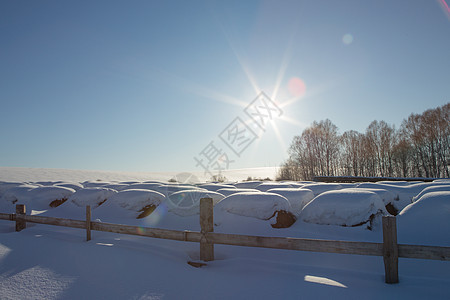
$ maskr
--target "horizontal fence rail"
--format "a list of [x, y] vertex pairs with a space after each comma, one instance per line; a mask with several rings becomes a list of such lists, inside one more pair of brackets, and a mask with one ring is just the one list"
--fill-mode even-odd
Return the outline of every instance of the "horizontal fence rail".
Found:
[[179, 241], [200, 242], [203, 235], [199, 232], [189, 231], [180, 231], [174, 230], [153, 228], [116, 224], [95, 222], [91, 222], [91, 229], [97, 231], [109, 232], [123, 234], [142, 236], [162, 239], [166, 239]]
[[279, 249], [304, 251], [319, 252], [362, 255], [381, 256], [383, 255], [383, 244], [379, 243], [342, 241], [297, 238], [277, 237], [254, 236], [218, 233], [206, 233], [206, 239], [210, 242], [216, 244], [234, 245], [238, 246], [255, 247]]
[[200, 203], [200, 218], [201, 232], [183, 230], [185, 231], [144, 227], [91, 221], [91, 211], [89, 206], [86, 207], [86, 221], [60, 218], [26, 215], [25, 205], [16, 205], [16, 214], [0, 213], [0, 220], [16, 221], [16, 231], [20, 231], [26, 228], [26, 223], [34, 223], [75, 228], [86, 230], [88, 242], [91, 238], [91, 230], [171, 240], [200, 243], [200, 259], [206, 261], [214, 261], [214, 244], [291, 250], [358, 255], [382, 256], [384, 261], [386, 283], [398, 283], [398, 258], [428, 259], [433, 260], [450, 261], [450, 247], [397, 244], [396, 218], [392, 216], [383, 217], [383, 243], [344, 241], [296, 238], [259, 236], [219, 233], [214, 233], [212, 198], [203, 198]]
[[435, 260], [450, 261], [450, 247], [431, 246], [419, 245], [398, 244], [399, 257], [407, 258], [424, 259]]

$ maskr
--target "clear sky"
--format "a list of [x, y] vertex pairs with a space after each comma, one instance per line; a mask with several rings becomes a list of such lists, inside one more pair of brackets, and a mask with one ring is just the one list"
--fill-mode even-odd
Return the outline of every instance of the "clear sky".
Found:
[[[203, 161], [216, 150], [226, 153], [230, 162], [227, 168], [278, 166], [287, 156], [286, 150], [293, 138], [314, 121], [329, 118], [343, 132], [351, 129], [363, 132], [372, 120], [383, 120], [398, 127], [409, 114], [440, 106], [450, 101], [450, 13], [445, 0], [312, 1], [8, 1], [0, 1], [0, 166], [137, 171], [201, 171], [194, 157]], [[256, 128], [254, 122], [244, 111], [262, 90], [280, 110], [265, 127], [265, 131]], [[252, 134], [229, 141], [232, 123], [237, 117], [253, 130]], [[229, 149], [239, 142], [238, 154]]]

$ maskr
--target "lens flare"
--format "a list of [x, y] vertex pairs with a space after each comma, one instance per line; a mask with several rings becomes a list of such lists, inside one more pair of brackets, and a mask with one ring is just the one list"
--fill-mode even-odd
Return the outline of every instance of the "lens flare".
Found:
[[342, 42], [346, 45], [348, 45], [352, 43], [353, 41], [353, 36], [350, 34], [345, 34], [342, 39]]
[[143, 227], [138, 227], [136, 230], [136, 231], [138, 235], [143, 235], [144, 231]]
[[449, 20], [450, 20], [450, 8], [446, 1], [444, 0], [438, 0], [438, 2]]
[[168, 210], [167, 206], [165, 203], [161, 203], [149, 216], [143, 219], [146, 226], [153, 227], [160, 223], [160, 222], [164, 217], [167, 214]]
[[290, 79], [288, 85], [289, 93], [290, 91], [291, 95], [298, 98], [304, 96], [304, 95], [306, 91], [306, 86], [303, 80], [297, 77], [294, 77]]

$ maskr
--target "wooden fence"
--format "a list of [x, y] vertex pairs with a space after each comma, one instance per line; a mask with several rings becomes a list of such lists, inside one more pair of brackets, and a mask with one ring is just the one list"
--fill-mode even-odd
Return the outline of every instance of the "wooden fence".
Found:
[[211, 198], [205, 198], [200, 200], [200, 218], [201, 232], [184, 231], [132, 226], [91, 221], [91, 210], [89, 206], [86, 207], [86, 221], [49, 217], [26, 215], [25, 205], [16, 205], [16, 214], [10, 214], [0, 213], [0, 219], [14, 221], [16, 222], [16, 231], [20, 231], [26, 228], [26, 222], [86, 229], [86, 240], [90, 240], [92, 230], [157, 238], [200, 243], [200, 259], [204, 261], [214, 261], [214, 244], [218, 244], [253, 247], [332, 253], [379, 256], [383, 256], [385, 268], [385, 283], [398, 283], [398, 257], [450, 261], [450, 247], [397, 244], [396, 220], [395, 216], [384, 216], [382, 220], [383, 236], [383, 243], [309, 239], [280, 237], [271, 237], [218, 233], [214, 233], [213, 210], [213, 203]]

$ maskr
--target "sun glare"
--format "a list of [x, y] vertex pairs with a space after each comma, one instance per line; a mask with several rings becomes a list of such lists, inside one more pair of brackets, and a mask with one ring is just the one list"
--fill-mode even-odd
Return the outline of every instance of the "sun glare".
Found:
[[305, 82], [301, 79], [297, 77], [294, 77], [290, 79], [288, 83], [288, 87], [289, 93], [293, 96], [297, 98], [303, 97], [305, 95], [306, 91], [306, 87]]

